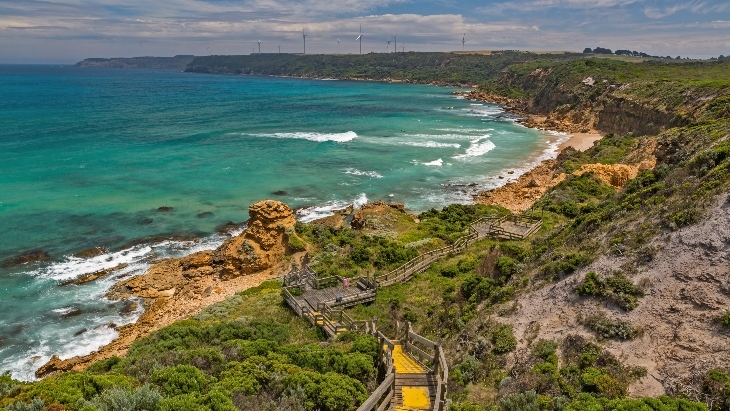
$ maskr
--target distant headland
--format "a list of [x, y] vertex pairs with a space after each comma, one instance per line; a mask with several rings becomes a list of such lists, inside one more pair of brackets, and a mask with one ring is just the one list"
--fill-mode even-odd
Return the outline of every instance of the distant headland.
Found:
[[195, 59], [195, 55], [177, 55], [173, 57], [151, 57], [147, 56], [143, 57], [121, 58], [88, 58], [75, 64], [79, 67], [94, 67], [117, 68], [137, 68], [160, 69], [184, 69]]

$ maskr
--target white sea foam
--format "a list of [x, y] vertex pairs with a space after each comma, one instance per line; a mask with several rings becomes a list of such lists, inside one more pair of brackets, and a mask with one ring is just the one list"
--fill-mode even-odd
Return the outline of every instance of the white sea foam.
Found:
[[351, 205], [356, 209], [362, 207], [363, 204], [367, 203], [368, 199], [365, 193], [361, 193], [358, 197], [351, 202], [347, 202], [338, 200], [329, 201], [319, 206], [306, 207], [296, 210], [296, 219], [303, 222], [310, 222], [315, 220], [333, 215], [335, 210], [341, 210], [346, 208]]
[[59, 281], [70, 280], [75, 279], [84, 274], [115, 267], [121, 264], [131, 264], [141, 259], [152, 251], [151, 245], [141, 245], [135, 247], [115, 252], [106, 253], [96, 257], [86, 259], [71, 256], [67, 256], [64, 260], [37, 269], [29, 272], [28, 274], [39, 277], [53, 279]]
[[440, 157], [439, 159], [430, 162], [422, 163], [422, 164], [426, 166], [441, 166], [443, 165], [443, 161]]
[[[170, 240], [131, 247], [120, 251], [112, 251], [96, 257], [85, 259], [69, 256], [60, 261], [25, 272], [24, 275], [64, 282], [98, 270], [112, 268], [126, 263], [126, 266], [110, 275], [79, 287], [62, 287], [58, 289], [58, 304], [48, 310], [57, 315], [68, 314], [77, 309], [81, 309], [81, 315], [64, 320], [63, 325], [52, 322], [41, 322], [36, 324], [33, 332], [27, 335], [28, 349], [6, 357], [0, 363], [0, 369], [11, 371], [14, 378], [27, 381], [35, 380], [34, 372], [55, 354], [63, 359], [86, 355], [109, 343], [118, 336], [117, 330], [108, 325], [112, 323], [119, 326], [135, 322], [143, 312], [142, 303], [133, 312], [121, 314], [104, 295], [121, 278], [144, 273], [150, 265], [148, 261], [152, 257], [178, 257], [199, 251], [214, 249], [221, 245], [228, 236], [217, 234], [190, 241], [178, 241]], [[89, 315], [88, 308], [98, 309], [104, 307], [97, 314]], [[239, 227], [230, 233], [237, 236], [245, 228]], [[79, 335], [72, 335], [73, 331], [87, 329]], [[53, 340], [49, 341], [42, 336], [53, 336]]]
[[491, 140], [481, 141], [484, 139], [474, 139], [464, 154], [457, 155], [452, 158], [459, 159], [464, 159], [472, 157], [479, 157], [491, 151], [497, 147]]
[[264, 134], [256, 134], [256, 136], [273, 138], [294, 139], [303, 139], [316, 142], [325, 142], [329, 141], [341, 143], [352, 141], [359, 136], [353, 131], [349, 131], [342, 133], [329, 133], [307, 132], [280, 133]]
[[457, 143], [443, 143], [432, 141], [426, 141], [424, 142], [407, 142], [401, 143], [404, 145], [416, 147], [431, 148], [459, 148], [462, 146]]
[[353, 168], [349, 168], [344, 171], [345, 174], [347, 174], [359, 176], [367, 176], [373, 178], [383, 178], [383, 175], [380, 174], [374, 171], [363, 171]]
[[[482, 134], [490, 132], [496, 130], [493, 128], [437, 128], [436, 131], [443, 131], [453, 133], [473, 133]], [[463, 137], [468, 137], [467, 135]]]
[[472, 106], [461, 110], [468, 116], [477, 117], [491, 117], [505, 112], [503, 108], [499, 106], [488, 106]]

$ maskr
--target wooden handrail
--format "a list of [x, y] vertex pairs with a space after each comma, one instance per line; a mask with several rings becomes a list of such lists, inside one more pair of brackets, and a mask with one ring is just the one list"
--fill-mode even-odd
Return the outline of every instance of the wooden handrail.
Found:
[[392, 366], [387, 375], [383, 381], [378, 387], [368, 398], [361, 406], [357, 408], [357, 411], [372, 411], [378, 409], [378, 402], [392, 392], [395, 379], [395, 375], [392, 371]]

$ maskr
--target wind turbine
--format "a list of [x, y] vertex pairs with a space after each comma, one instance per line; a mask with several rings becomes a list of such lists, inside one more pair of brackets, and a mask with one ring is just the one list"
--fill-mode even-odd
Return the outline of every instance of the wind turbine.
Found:
[[466, 50], [465, 49], [465, 32], [462, 39], [462, 51]]
[[340, 54], [340, 40], [339, 38], [337, 39], [338, 43], [338, 54]]
[[278, 46], [279, 54], [281, 53], [281, 45]]
[[302, 54], [306, 55], [306, 35], [304, 33], [304, 29], [303, 27], [302, 32], [304, 48], [304, 53]]
[[360, 26], [360, 33], [356, 40], [357, 42], [359, 39], [360, 45], [360, 54], [362, 54], [362, 39], [363, 37], [361, 29], [361, 24]]
[[[389, 35], [387, 43], [387, 51], [389, 54], [389, 47], [391, 42], [391, 38]], [[396, 49], [395, 51], [397, 51]]]
[[404, 44], [403, 42], [402, 47], [402, 52], [404, 53], [405, 42]]
[[395, 36], [394, 34], [394, 49], [397, 54], [397, 32]]
[[259, 40], [257, 41], [258, 45], [258, 52], [260, 55], [261, 51], [261, 41]]

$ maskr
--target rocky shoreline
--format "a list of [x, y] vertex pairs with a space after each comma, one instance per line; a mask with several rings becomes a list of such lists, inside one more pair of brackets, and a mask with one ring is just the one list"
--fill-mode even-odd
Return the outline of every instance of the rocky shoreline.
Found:
[[[134, 341], [176, 321], [190, 317], [207, 306], [221, 301], [237, 292], [256, 286], [266, 280], [279, 277], [289, 270], [292, 265], [301, 265], [306, 252], [293, 246], [298, 238], [294, 230], [295, 219], [293, 211], [286, 205], [278, 201], [266, 200], [250, 205], [248, 228], [239, 235], [228, 240], [215, 250], [197, 252], [184, 257], [167, 259], [154, 264], [144, 275], [136, 276], [116, 284], [106, 295], [112, 299], [144, 298], [145, 311], [135, 323], [116, 327], [119, 335], [114, 341], [87, 355], [63, 360], [55, 355], [35, 372], [39, 378], [60, 372], [84, 369], [94, 362], [115, 356], [123, 356]], [[93, 276], [105, 274], [96, 272]]]
[[[592, 128], [593, 120], [584, 116], [542, 116], [531, 113], [529, 101], [522, 99], [505, 97], [475, 89], [468, 92], [458, 91], [454, 93], [463, 96], [469, 100], [497, 104], [509, 112], [519, 116], [518, 122], [527, 127], [567, 133], [572, 135], [571, 139], [562, 144], [556, 159], [545, 160], [521, 176], [515, 181], [494, 189], [476, 193], [473, 197], [475, 202], [479, 204], [502, 206], [514, 213], [523, 213], [531, 208], [544, 193], [567, 178], [567, 174], [560, 172], [561, 166], [572, 150], [586, 151], [606, 134]], [[641, 171], [653, 168], [656, 164], [656, 159], [652, 154], [655, 144], [650, 142], [647, 146], [638, 148], [630, 164], [616, 164], [612, 165], [596, 164], [586, 164], [571, 174], [577, 175], [592, 172], [607, 184], [619, 189], [632, 179]]]

